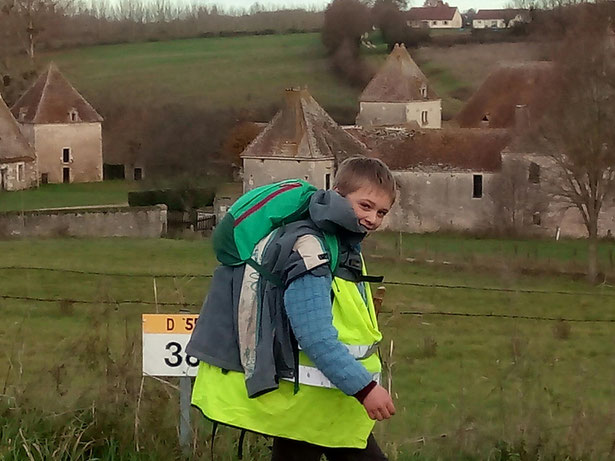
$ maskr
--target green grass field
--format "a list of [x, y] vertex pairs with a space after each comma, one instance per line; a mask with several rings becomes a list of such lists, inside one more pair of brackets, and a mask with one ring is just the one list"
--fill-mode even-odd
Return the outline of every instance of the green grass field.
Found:
[[[286, 87], [307, 85], [313, 96], [327, 109], [358, 110], [358, 97], [362, 89], [353, 88], [332, 73], [318, 33], [303, 34], [192, 39], [162, 42], [110, 45], [65, 50], [41, 55], [42, 62], [55, 61], [75, 86], [95, 104], [102, 98], [114, 97], [132, 104], [147, 103], [175, 103], [217, 108], [261, 108], [281, 103], [281, 91]], [[477, 75], [482, 79], [499, 58], [494, 46], [486, 47], [484, 53], [480, 45], [467, 45], [450, 52], [453, 58], [440, 49], [427, 47], [411, 52], [413, 56], [420, 58], [424, 71], [443, 100], [446, 112], [454, 113], [460, 109], [462, 103], [454, 93], [460, 88], [477, 87], [480, 81], [474, 81]], [[387, 56], [386, 45], [375, 37], [376, 48], [362, 51], [375, 72]], [[515, 49], [517, 60], [527, 56], [524, 44], [505, 44], [506, 49]], [[478, 63], [472, 67], [472, 75], [467, 75], [468, 60]], [[453, 57], [459, 54], [467, 55], [461, 62]], [[472, 59], [485, 54], [481, 59]]]
[[360, 90], [349, 87], [331, 72], [319, 33], [282, 35], [192, 39], [161, 42], [99, 46], [55, 52], [41, 57], [45, 61], [53, 60], [80, 91], [93, 102], [114, 95], [134, 103], [145, 102], [188, 104], [219, 109], [230, 108], [258, 108], [280, 103], [283, 88], [307, 85], [313, 96], [323, 104], [332, 107], [358, 107], [357, 98]]
[[128, 192], [136, 187], [135, 183], [115, 180], [95, 183], [53, 184], [42, 185], [36, 189], [0, 193], [0, 211], [13, 211], [30, 210], [42, 208], [49, 208], [108, 205], [128, 204]]
[[[615, 405], [615, 358], [612, 354], [615, 320], [615, 288], [607, 285], [596, 287], [561, 276], [525, 276], [521, 273], [409, 263], [386, 254], [394, 234], [371, 237], [366, 247], [384, 249], [386, 259], [368, 259], [371, 274], [384, 274], [387, 280], [427, 286], [389, 285], [380, 321], [385, 335], [382, 352], [391, 374], [398, 414], [391, 421], [377, 425], [376, 434], [392, 460], [607, 460], [613, 440], [610, 423]], [[60, 446], [76, 434], [96, 448], [95, 455], [104, 460], [179, 459], [176, 448], [177, 390], [149, 378], [140, 393], [140, 314], [155, 311], [154, 279], [158, 302], [188, 303], [190, 310], [197, 313], [210, 280], [197, 275], [212, 273], [215, 263], [209, 240], [54, 239], [0, 241], [1, 266], [28, 266], [102, 272], [108, 275], [20, 269], [0, 269], [0, 295], [57, 299], [53, 302], [1, 299], [3, 321], [0, 325], [0, 348], [5, 359], [0, 367], [0, 419], [7, 429], [0, 436], [0, 459], [28, 459], [23, 446]], [[457, 237], [420, 236], [405, 242], [414, 247], [437, 247], [450, 254], [478, 251], [479, 243]], [[441, 311], [463, 314], [501, 314], [589, 320], [594, 322], [569, 322], [439, 315]], [[194, 450], [198, 459], [209, 459], [208, 426], [198, 419]], [[237, 433], [225, 428], [216, 449], [222, 460], [235, 460], [233, 446]], [[247, 438], [246, 459], [267, 460], [265, 443], [255, 436]], [[484, 240], [480, 250], [498, 257], [511, 243]], [[507, 292], [429, 287], [440, 285], [511, 288]], [[568, 260], [573, 253], [555, 251], [553, 242], [541, 246]], [[127, 300], [141, 300], [152, 305], [120, 303]], [[180, 306], [161, 308], [163, 312], [178, 312]], [[92, 304], [79, 304], [74, 300], [90, 300]], [[528, 288], [548, 293], [525, 293]], [[551, 291], [577, 292], [557, 295]], [[603, 246], [602, 254], [613, 247]]]
[[[287, 87], [306, 86], [319, 103], [334, 115], [349, 123], [358, 109], [358, 98], [363, 88], [353, 88], [333, 73], [318, 33], [193, 39], [158, 42], [98, 46], [57, 51], [40, 55], [41, 64], [54, 60], [73, 84], [96, 106], [105, 107], [108, 100], [136, 106], [183, 104], [204, 108], [266, 111], [273, 106], [279, 106], [282, 100], [282, 90]], [[443, 112], [447, 118], [453, 117], [499, 61], [520, 61], [545, 58], [547, 45], [534, 43], [504, 43], [483, 45], [473, 44], [448, 47], [427, 46], [411, 52], [443, 101]], [[362, 49], [363, 55], [375, 73], [388, 54], [386, 47], [376, 34], [373, 39], [376, 49]]]

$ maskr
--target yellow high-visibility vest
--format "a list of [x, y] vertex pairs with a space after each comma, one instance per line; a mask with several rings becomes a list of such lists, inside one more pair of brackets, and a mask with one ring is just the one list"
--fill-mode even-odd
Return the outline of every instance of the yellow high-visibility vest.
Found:
[[[352, 396], [347, 395], [333, 385], [312, 363], [304, 353], [299, 351], [299, 391], [295, 394], [293, 381], [280, 380], [278, 389], [252, 399], [248, 398], [243, 373], [230, 371], [224, 372], [218, 367], [201, 362], [192, 395], [192, 404], [198, 407], [208, 419], [225, 424], [272, 436], [288, 438], [328, 447], [364, 448], [374, 425], [363, 406]], [[378, 326], [370, 288], [365, 284], [366, 303], [355, 283], [335, 277], [332, 283], [334, 296], [332, 305], [333, 325], [338, 331], [338, 338], [378, 381], [381, 371], [381, 362], [375, 347], [383, 339]]]

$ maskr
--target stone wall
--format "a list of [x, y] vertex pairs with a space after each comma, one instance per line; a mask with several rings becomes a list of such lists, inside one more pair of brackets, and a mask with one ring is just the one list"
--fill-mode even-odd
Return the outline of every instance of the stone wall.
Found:
[[[418, 123], [423, 128], [441, 128], [441, 100], [426, 100], [403, 103], [365, 102], [360, 102], [360, 111], [356, 120], [356, 124], [362, 126], [374, 126], [397, 125], [405, 124], [413, 121]], [[427, 111], [427, 123], [423, 123], [422, 116], [423, 111]]]
[[[398, 195], [397, 200], [383, 224], [383, 229], [407, 232], [434, 232], [442, 230], [481, 231], [493, 227], [493, 204], [488, 194], [496, 175], [492, 173], [395, 171], [394, 175], [398, 183]], [[481, 198], [474, 198], [474, 175], [481, 175], [483, 193]]]
[[265, 159], [243, 158], [244, 169], [243, 178], [243, 190], [247, 191], [262, 185], [287, 179], [304, 179], [319, 188], [326, 188], [327, 176], [329, 179], [329, 189], [332, 185], [335, 172], [333, 160], [321, 160], [315, 161], [311, 160], [283, 159]]
[[0, 191], [14, 191], [37, 187], [38, 181], [37, 165], [35, 160], [30, 161], [3, 163], [0, 160]]
[[130, 237], [157, 238], [165, 235], [167, 231], [167, 208], [164, 204], [150, 207], [94, 207], [48, 210], [40, 210], [20, 212], [16, 211], [0, 213], [0, 237], [57, 237], [61, 236], [84, 237]]

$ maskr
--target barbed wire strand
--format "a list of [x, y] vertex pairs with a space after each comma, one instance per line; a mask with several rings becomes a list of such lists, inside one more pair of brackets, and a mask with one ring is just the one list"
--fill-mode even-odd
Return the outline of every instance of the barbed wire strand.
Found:
[[[497, 318], [506, 319], [515, 319], [541, 321], [556, 321], [584, 323], [615, 323], [615, 319], [584, 319], [574, 318], [552, 317], [545, 317], [520, 314], [507, 314], [485, 313], [468, 313], [456, 312], [434, 311], [401, 311], [396, 314], [404, 315], [428, 316], [431, 315], [442, 316], [465, 317]], [[395, 314], [394, 312], [387, 312], [385, 313]]]
[[[582, 319], [574, 318], [533, 316], [520, 314], [473, 313], [452, 312], [438, 311], [403, 311], [397, 312], [383, 311], [382, 314], [391, 314], [425, 316], [433, 315], [457, 317], [472, 317], [506, 319], [514, 319], [540, 321], [559, 321], [575, 323], [615, 323], [615, 319]], [[0, 295], [0, 299], [26, 301], [56, 303], [90, 304], [93, 305], [116, 305], [129, 304], [148, 305], [155, 306], [156, 302], [141, 300], [89, 300], [62, 298], [48, 298], [21, 296]], [[164, 302], [158, 301], [158, 306], [193, 307], [199, 307], [202, 305], [194, 303]]]
[[192, 277], [201, 278], [210, 278], [214, 276], [211, 274], [192, 274], [188, 273], [182, 274], [160, 273], [143, 273], [136, 272], [132, 273], [126, 272], [112, 272], [90, 271], [71, 269], [28, 266], [0, 266], [0, 270], [20, 270], [43, 271], [66, 273], [70, 273], [84, 275], [111, 276], [120, 277], [139, 277], [172, 278]]
[[[599, 292], [577, 291], [555, 290], [545, 290], [518, 288], [493, 287], [462, 285], [453, 285], [434, 283], [406, 282], [407, 281], [384, 281], [381, 285], [400, 286], [407, 286], [419, 288], [452, 289], [458, 289], [509, 293], [532, 294], [555, 295], [582, 296], [615, 297], [615, 292]], [[182, 274], [158, 273], [140, 273], [87, 271], [70, 269], [37, 267], [31, 266], [0, 266], [0, 270], [21, 270], [44, 271], [79, 274], [87, 275], [128, 277], [182, 278], [186, 277], [195, 278], [212, 278], [213, 274], [192, 274], [188, 273]]]
[[152, 305], [167, 306], [190, 307], [200, 307], [201, 304], [182, 302], [161, 302], [163, 301], [154, 302], [142, 300], [89, 300], [66, 298], [48, 298], [24, 296], [4, 295], [0, 295], [0, 299], [25, 301], [42, 302], [58, 302], [77, 304], [95, 304], [114, 305], [129, 304]]

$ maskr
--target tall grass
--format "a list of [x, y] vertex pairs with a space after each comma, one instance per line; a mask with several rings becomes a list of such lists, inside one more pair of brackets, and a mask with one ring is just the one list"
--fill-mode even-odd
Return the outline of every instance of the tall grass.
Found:
[[[615, 316], [611, 298], [582, 294], [562, 297], [554, 294], [498, 293], [389, 286], [380, 320], [385, 336], [381, 350], [387, 374], [383, 381], [393, 394], [398, 413], [392, 420], [376, 425], [375, 435], [392, 461], [476, 461], [601, 460], [614, 459], [615, 361], [612, 351], [615, 324], [607, 323], [575, 323], [445, 317], [429, 314], [436, 311], [521, 313], [557, 317], [587, 317], [606, 320]], [[106, 272], [152, 273], [152, 277], [117, 277], [30, 270], [0, 270], [0, 294], [23, 294], [60, 299], [57, 303], [37, 303], [0, 299], [3, 314], [0, 328], [0, 442], [0, 460], [171, 460], [183, 458], [178, 446], [178, 383], [172, 379], [163, 381], [141, 377], [140, 314], [154, 309], [146, 305], [101, 305], [95, 301], [134, 298], [151, 301], [153, 273], [210, 273], [213, 265], [209, 241], [68, 239], [0, 242], [3, 264], [41, 265]], [[387, 279], [457, 285], [500, 285], [509, 275], [471, 269], [418, 265], [392, 259], [367, 261], [373, 273], [387, 275]], [[209, 279], [177, 277], [157, 280], [159, 301], [201, 302]], [[515, 275], [509, 286], [603, 293], [608, 287], [594, 288], [565, 277]], [[194, 409], [190, 459], [210, 460], [212, 426]], [[237, 457], [237, 430], [221, 427], [214, 446], [215, 460], [234, 461]], [[245, 440], [244, 460], [268, 461], [270, 440], [252, 434]], [[61, 301], [70, 297], [94, 300], [92, 306]], [[423, 315], [402, 315], [405, 310], [421, 310]]]

